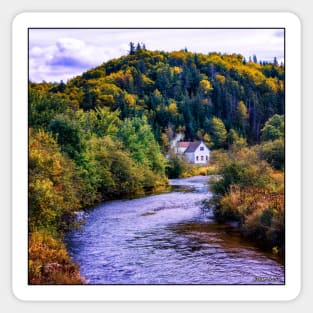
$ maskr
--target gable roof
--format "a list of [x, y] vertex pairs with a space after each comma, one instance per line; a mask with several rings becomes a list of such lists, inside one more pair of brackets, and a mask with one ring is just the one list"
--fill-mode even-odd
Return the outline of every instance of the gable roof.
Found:
[[195, 142], [190, 142], [189, 146], [188, 147], [185, 151], [185, 153], [191, 153], [195, 152], [198, 147], [202, 142], [201, 141], [197, 141]]
[[192, 142], [182, 141], [180, 142], [179, 143], [178, 141], [177, 146], [183, 148], [187, 148], [190, 144]]

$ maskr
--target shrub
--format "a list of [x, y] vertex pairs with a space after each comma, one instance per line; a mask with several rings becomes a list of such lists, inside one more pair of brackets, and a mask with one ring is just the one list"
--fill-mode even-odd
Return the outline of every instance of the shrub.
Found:
[[242, 188], [245, 187], [264, 187], [268, 185], [270, 181], [270, 177], [271, 169], [265, 161], [259, 161], [257, 154], [253, 149], [244, 148], [237, 152], [230, 153], [228, 157], [224, 157], [221, 161], [219, 168], [219, 173], [222, 177], [222, 179], [218, 180], [212, 187], [214, 191], [219, 195], [222, 195], [230, 191], [230, 186], [236, 185]]
[[50, 229], [62, 228], [64, 226], [61, 222], [63, 215], [72, 212], [76, 209], [80, 208], [80, 200], [81, 183], [79, 175], [76, 173], [74, 163], [69, 159], [61, 154], [60, 150], [56, 142], [50, 135], [43, 131], [37, 131], [30, 130], [29, 135], [29, 225], [31, 229], [38, 226], [43, 226]]
[[77, 265], [72, 262], [62, 241], [54, 237], [47, 231], [40, 230], [32, 232], [29, 237], [29, 274], [28, 278], [29, 284], [83, 284], [84, 280], [80, 275]]
[[220, 177], [212, 181], [212, 189], [216, 192], [209, 204], [213, 207], [215, 217], [219, 220], [234, 220], [239, 222], [242, 231], [244, 235], [256, 241], [261, 245], [270, 249], [274, 248], [275, 253], [283, 253], [284, 247], [284, 173], [280, 171], [274, 171], [265, 161], [258, 158], [258, 153], [259, 147], [252, 147], [230, 152], [228, 157], [220, 158], [221, 162], [219, 166], [220, 170]]
[[260, 149], [261, 155], [261, 157], [269, 163], [273, 168], [283, 170], [285, 165], [285, 151], [284, 140], [282, 139], [277, 139], [273, 141], [268, 141], [262, 144]]
[[186, 172], [187, 166], [185, 161], [178, 156], [174, 154], [172, 154], [168, 160], [166, 170], [166, 175], [170, 178], [177, 178], [182, 177], [184, 172]]
[[285, 128], [284, 119], [284, 115], [280, 115], [276, 114], [267, 120], [264, 126], [261, 130], [261, 139], [264, 141], [280, 139], [284, 138], [284, 132]]

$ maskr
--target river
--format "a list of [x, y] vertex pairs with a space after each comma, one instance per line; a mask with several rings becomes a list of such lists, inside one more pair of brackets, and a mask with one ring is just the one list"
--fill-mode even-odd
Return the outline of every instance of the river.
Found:
[[212, 212], [203, 209], [203, 201], [208, 200], [212, 195], [208, 189], [208, 176], [198, 176], [189, 178], [171, 180], [172, 192], [153, 195], [131, 200], [117, 200], [104, 203], [96, 207], [84, 216], [84, 224], [80, 230], [76, 230], [69, 234], [66, 239], [69, 251], [74, 260], [79, 264], [81, 275], [85, 277], [88, 284], [284, 284], [284, 266], [274, 259], [271, 255], [261, 251], [251, 243], [242, 239], [237, 229], [229, 224], [220, 224], [215, 221]]

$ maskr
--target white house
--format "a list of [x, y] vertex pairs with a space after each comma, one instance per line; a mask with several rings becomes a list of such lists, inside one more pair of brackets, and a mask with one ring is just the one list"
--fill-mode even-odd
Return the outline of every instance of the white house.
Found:
[[209, 162], [210, 158], [210, 151], [203, 141], [192, 142], [180, 141], [181, 142], [177, 142], [175, 149], [175, 153], [180, 155], [184, 155], [188, 161], [189, 163], [198, 164], [206, 164]]

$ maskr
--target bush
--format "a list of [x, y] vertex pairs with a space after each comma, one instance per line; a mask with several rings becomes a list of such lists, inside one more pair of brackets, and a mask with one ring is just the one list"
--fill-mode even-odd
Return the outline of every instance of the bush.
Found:
[[265, 161], [258, 158], [258, 153], [259, 147], [253, 147], [249, 149], [247, 147], [236, 152], [230, 152], [228, 157], [220, 158], [221, 162], [220, 167], [220, 177], [211, 182], [212, 188], [215, 194], [210, 202], [216, 218], [223, 221], [228, 220], [233, 220], [238, 221], [244, 235], [254, 240], [265, 248], [274, 248], [275, 253], [283, 254], [284, 246], [284, 173], [280, 171], [274, 171]]
[[282, 139], [276, 139], [278, 140], [270, 141], [266, 142], [262, 144], [260, 150], [261, 154], [261, 158], [262, 158], [268, 162], [273, 168], [283, 170], [285, 166], [285, 151], [284, 140]]
[[264, 126], [261, 130], [261, 139], [264, 141], [280, 139], [284, 138], [285, 125], [284, 122], [284, 115], [280, 115], [276, 114], [267, 120]]
[[178, 156], [174, 154], [171, 154], [167, 164], [166, 171], [166, 175], [170, 178], [181, 178], [186, 169], [186, 165], [185, 161]]
[[29, 274], [28, 278], [29, 284], [84, 284], [84, 279], [80, 276], [78, 266], [72, 262], [62, 241], [52, 236], [49, 232], [41, 230], [32, 232], [29, 237]]
[[230, 187], [234, 185], [241, 187], [239, 188], [248, 187], [264, 187], [268, 185], [270, 181], [270, 177], [271, 169], [265, 161], [259, 161], [256, 151], [252, 149], [244, 148], [237, 152], [231, 152], [228, 157], [224, 157], [221, 161], [219, 168], [219, 174], [223, 177], [215, 183], [212, 187], [214, 192], [215, 192], [219, 195], [223, 195], [230, 191]]
[[81, 183], [80, 178], [75, 169], [75, 164], [70, 160], [61, 154], [59, 147], [53, 138], [45, 132], [41, 131], [37, 131], [30, 130], [29, 135], [29, 223], [30, 229], [40, 226], [49, 229], [57, 229], [61, 230], [64, 225], [61, 223], [63, 215], [70, 213], [81, 207], [81, 197], [80, 199]]

